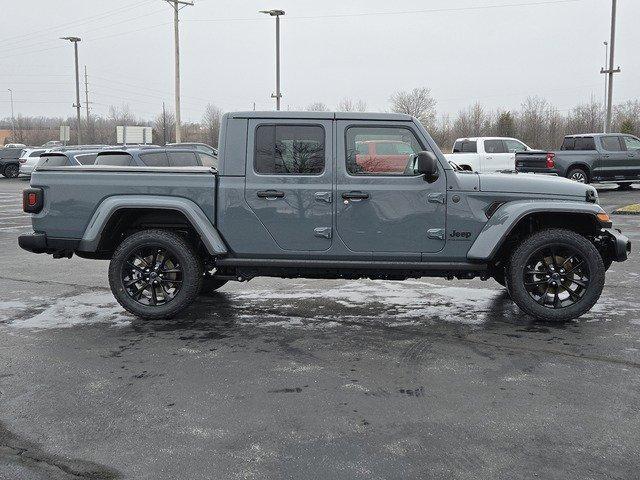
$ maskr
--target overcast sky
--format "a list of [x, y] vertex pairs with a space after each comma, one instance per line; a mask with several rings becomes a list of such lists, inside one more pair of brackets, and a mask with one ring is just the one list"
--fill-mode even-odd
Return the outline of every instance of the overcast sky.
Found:
[[[389, 97], [394, 91], [429, 86], [438, 103], [437, 112], [453, 114], [478, 100], [489, 109], [516, 109], [527, 95], [542, 95], [563, 111], [594, 96], [599, 102], [604, 96], [604, 80], [599, 71], [604, 62], [604, 41], [609, 39], [611, 0], [542, 1], [538, 0], [195, 0], [195, 6], [181, 10], [183, 120], [200, 120], [207, 102], [214, 103], [226, 111], [238, 110], [275, 108], [270, 95], [274, 90], [274, 19], [258, 13], [260, 9], [281, 8], [287, 12], [281, 23], [283, 108], [300, 109], [317, 100], [333, 107], [344, 97], [364, 100], [371, 111], [387, 111]], [[9, 88], [13, 89], [16, 115], [73, 115], [74, 90], [72, 45], [57, 38], [68, 35], [81, 36], [80, 65], [87, 65], [92, 111], [105, 115], [110, 105], [128, 104], [136, 115], [150, 119], [161, 111], [163, 99], [170, 109], [173, 104], [173, 32], [171, 7], [161, 0], [25, 0], [3, 3], [0, 36], [0, 118], [10, 116]], [[615, 79], [614, 102], [640, 98], [640, 0], [618, 0], [616, 62], [624, 70]]]

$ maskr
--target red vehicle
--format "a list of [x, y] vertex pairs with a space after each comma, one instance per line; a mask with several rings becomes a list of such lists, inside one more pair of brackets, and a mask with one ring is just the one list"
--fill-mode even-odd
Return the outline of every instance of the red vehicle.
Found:
[[372, 140], [366, 141], [356, 142], [356, 162], [362, 169], [366, 173], [379, 173], [402, 174], [407, 167], [408, 163], [415, 153], [411, 144], [398, 140]]

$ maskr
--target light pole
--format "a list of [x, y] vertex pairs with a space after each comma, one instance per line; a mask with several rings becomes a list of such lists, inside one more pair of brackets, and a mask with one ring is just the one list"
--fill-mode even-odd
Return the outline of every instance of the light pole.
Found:
[[602, 74], [606, 74], [608, 78], [606, 111], [605, 124], [605, 133], [609, 133], [611, 128], [613, 91], [613, 75], [621, 71], [619, 67], [614, 69], [615, 30], [616, 26], [616, 14], [617, 0], [612, 0], [611, 23], [610, 41], [609, 45], [610, 51], [608, 62], [608, 68], [600, 70]]
[[[605, 123], [604, 128], [606, 134], [606, 121], [607, 99], [607, 87], [608, 83], [607, 81], [607, 77], [605, 74], [604, 81], [604, 103], [605, 119]], [[608, 56], [608, 42], [604, 40], [605, 59], [604, 68], [606, 69], [607, 68]]]
[[82, 39], [78, 37], [61, 37], [61, 39], [70, 41], [74, 44], [75, 66], [76, 90], [76, 102], [73, 106], [77, 109], [77, 143], [78, 145], [82, 144], [81, 127], [81, 114], [80, 93], [79, 74], [78, 51], [78, 43]]
[[14, 109], [13, 96], [12, 89], [7, 89], [10, 93], [11, 114], [12, 132], [12, 142], [16, 142], [15, 122]]
[[260, 12], [271, 16], [276, 18], [276, 93], [271, 95], [271, 97], [276, 99], [276, 110], [280, 111], [280, 106], [282, 95], [280, 88], [280, 16], [285, 15], [285, 11], [277, 9], [270, 10], [261, 10]]

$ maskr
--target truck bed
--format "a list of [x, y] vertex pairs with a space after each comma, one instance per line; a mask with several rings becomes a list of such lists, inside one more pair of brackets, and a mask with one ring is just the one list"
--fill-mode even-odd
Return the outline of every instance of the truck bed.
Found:
[[143, 195], [183, 197], [196, 203], [211, 222], [215, 224], [216, 171], [206, 167], [153, 167], [122, 167], [88, 166], [86, 167], [52, 167], [36, 169], [31, 178], [31, 186], [42, 188], [44, 192], [44, 207], [40, 213], [32, 215], [32, 224], [35, 233], [45, 232], [49, 237], [65, 239], [81, 239], [97, 208], [107, 198], [118, 195]]

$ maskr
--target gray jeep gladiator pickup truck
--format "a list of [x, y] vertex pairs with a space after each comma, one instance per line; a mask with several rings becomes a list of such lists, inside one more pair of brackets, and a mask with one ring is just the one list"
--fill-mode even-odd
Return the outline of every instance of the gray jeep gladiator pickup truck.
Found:
[[621, 188], [626, 189], [630, 188], [631, 184], [640, 182], [640, 140], [632, 135], [612, 133], [608, 134], [596, 134], [570, 135], [565, 137], [560, 151], [551, 152], [539, 151], [517, 152], [515, 158], [515, 171], [553, 174], [571, 179], [583, 183], [617, 183]]
[[[606, 270], [612, 262], [626, 260], [631, 242], [615, 228], [599, 204], [593, 187], [554, 177], [513, 174], [482, 174], [454, 171], [423, 126], [413, 117], [397, 114], [262, 112], [227, 113], [222, 119], [218, 169], [124, 166], [37, 167], [23, 196], [24, 211], [31, 213], [34, 233], [19, 236], [19, 245], [30, 252], [110, 260], [109, 280], [114, 296], [127, 311], [144, 318], [167, 318], [184, 310], [201, 292], [209, 293], [231, 280], [246, 281], [257, 276], [402, 280], [430, 276], [466, 279], [492, 277], [507, 288], [512, 299], [526, 313], [544, 320], [565, 320], [580, 316], [594, 305], [603, 290]], [[403, 149], [372, 154], [362, 146], [379, 141], [403, 143]]]

